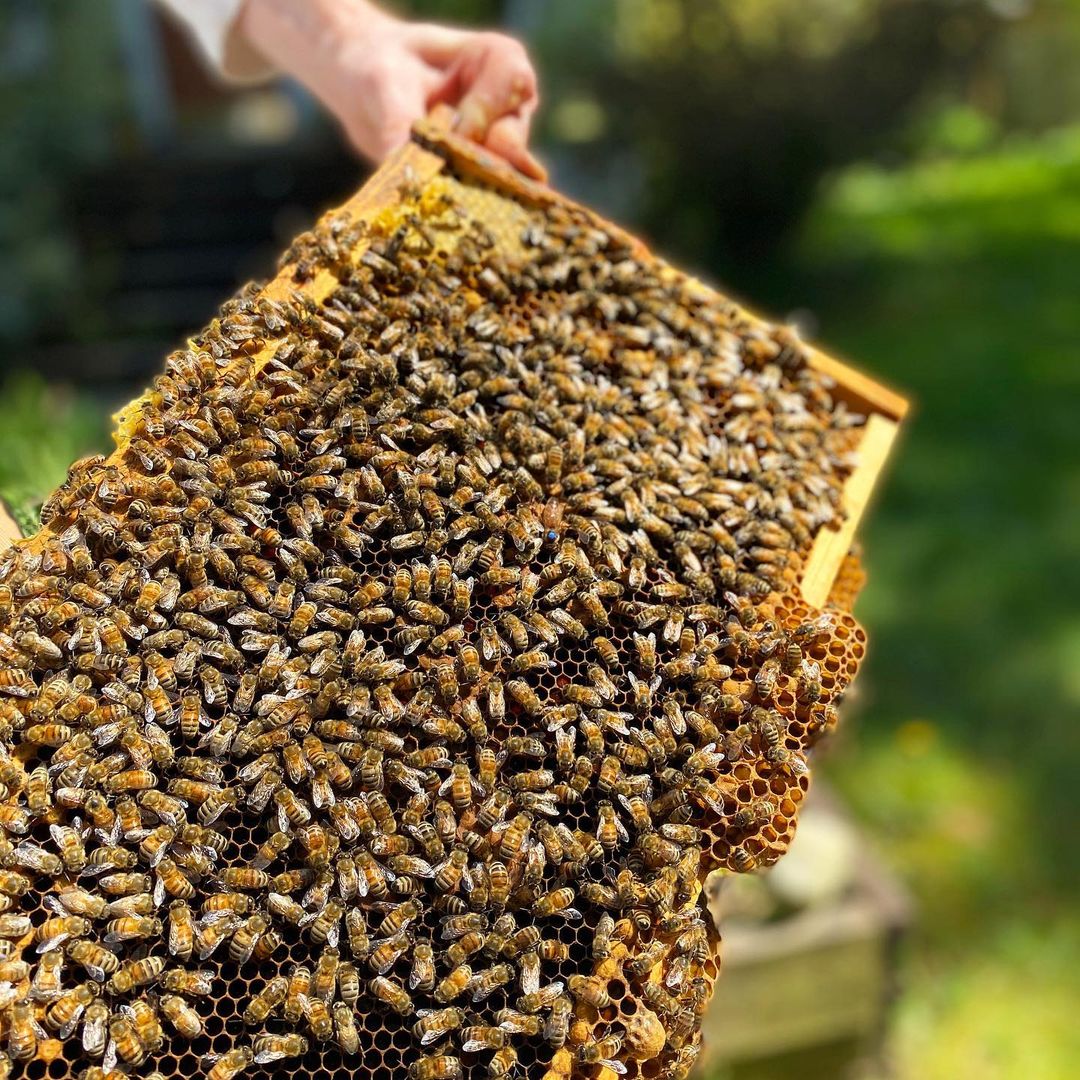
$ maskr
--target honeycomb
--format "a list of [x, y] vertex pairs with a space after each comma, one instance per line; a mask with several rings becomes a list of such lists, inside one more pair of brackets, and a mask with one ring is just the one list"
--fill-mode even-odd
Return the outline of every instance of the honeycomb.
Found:
[[77, 462], [42, 511], [43, 529], [0, 561], [0, 998], [3, 1074], [18, 1077], [260, 1075], [468, 1080], [509, 1075], [683, 1077], [700, 1050], [700, 1021], [719, 970], [719, 941], [700, 893], [706, 874], [768, 866], [788, 848], [809, 782], [808, 751], [835, 723], [836, 707], [864, 655], [865, 636], [848, 611], [862, 577], [852, 556], [823, 611], [799, 598], [799, 574], [816, 531], [837, 521], [862, 422], [836, 401], [790, 331], [764, 325], [669, 268], [579, 207], [509, 201], [473, 176], [448, 169], [404, 183], [391, 204], [370, 216], [332, 215], [294, 244], [270, 287], [244, 289], [121, 417], [116, 454]]

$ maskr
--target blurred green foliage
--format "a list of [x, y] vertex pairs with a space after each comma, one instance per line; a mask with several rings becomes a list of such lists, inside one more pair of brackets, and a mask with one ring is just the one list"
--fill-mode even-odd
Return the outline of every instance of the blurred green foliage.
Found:
[[582, 192], [618, 212], [618, 200], [603, 193], [603, 184], [637, 178], [634, 212], [638, 224], [670, 250], [715, 272], [768, 261], [813, 200], [820, 177], [838, 165], [870, 156], [894, 142], [912, 107], [932, 89], [960, 80], [1002, 24], [982, 0], [757, 0], [728, 4], [710, 0], [554, 0], [526, 25], [555, 95], [543, 129], [548, 140], [581, 144], [573, 168], [586, 171]]
[[1070, 293], [1080, 271], [1080, 128], [1036, 138], [1014, 138], [981, 153], [931, 160], [893, 171], [867, 166], [849, 169], [831, 184], [801, 234], [796, 260], [766, 288], [775, 306], [807, 305], [819, 316], [819, 338], [909, 391], [916, 403], [910, 426], [864, 533], [871, 577], [857, 613], [869, 628], [872, 648], [849, 717], [852, 728], [825, 770], [841, 786], [921, 903], [896, 1037], [904, 1077], [1050, 1078], [1071, 1075], [1078, 1051], [1080, 927], [1074, 900], [1080, 879], [1080, 843], [1070, 825], [1080, 744], [1080, 619], [1073, 601], [1080, 595], [1080, 461], [1077, 451], [1080, 373], [1075, 354], [1080, 315]]
[[64, 479], [69, 465], [82, 455], [108, 451], [108, 410], [97, 397], [59, 384], [48, 384], [38, 375], [28, 372], [5, 377], [0, 387], [0, 400], [3, 404], [4, 418], [0, 426], [0, 492], [24, 533], [36, 531], [40, 506], [45, 497]]
[[0, 7], [0, 251], [0, 341], [24, 339], [50, 321], [54, 334], [61, 325], [77, 335], [79, 326], [73, 310], [81, 283], [78, 257], [65, 223], [65, 183], [80, 170], [114, 150], [123, 108], [123, 91], [113, 29], [95, 5], [69, 4], [62, 0], [11, 0]]

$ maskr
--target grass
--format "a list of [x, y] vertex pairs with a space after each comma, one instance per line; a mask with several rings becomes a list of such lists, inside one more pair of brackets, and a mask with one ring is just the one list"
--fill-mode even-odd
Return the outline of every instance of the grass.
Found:
[[46, 495], [62, 481], [71, 462], [85, 454], [105, 451], [108, 445], [107, 408], [92, 395], [57, 384], [48, 384], [38, 375], [27, 371], [6, 376], [0, 387], [4, 421], [0, 426], [0, 492], [24, 534], [36, 530], [40, 505]]
[[917, 897], [920, 913], [896, 1025], [895, 1056], [903, 1077], [1051, 1078], [1071, 1074], [1078, 1052], [1080, 925], [1073, 902], [1080, 866], [1080, 845], [1071, 826], [1080, 706], [1080, 456], [1076, 450], [1080, 421], [1080, 308], [1073, 299], [1080, 264], [1080, 128], [1031, 141], [1008, 143], [972, 159], [929, 162], [891, 173], [862, 166], [836, 179], [808, 221], [790, 274], [773, 282], [775, 307], [808, 305], [820, 319], [820, 339], [915, 397], [915, 415], [864, 535], [872, 576], [857, 613], [869, 628], [871, 647], [848, 737], [826, 766]]

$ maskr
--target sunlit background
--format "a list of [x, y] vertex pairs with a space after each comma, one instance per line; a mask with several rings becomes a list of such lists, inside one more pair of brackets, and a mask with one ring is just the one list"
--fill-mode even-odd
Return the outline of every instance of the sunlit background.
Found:
[[[917, 409], [863, 536], [871, 579], [856, 611], [871, 635], [871, 652], [839, 736], [820, 764], [824, 791], [785, 874], [728, 892], [730, 965], [720, 985], [725, 1014], [711, 1018], [705, 1073], [711, 1077], [1052, 1078], [1074, 1076], [1080, 1052], [1080, 932], [1075, 815], [1080, 695], [1080, 5], [999, 0], [448, 0], [410, 5], [416, 14], [509, 28], [531, 42], [545, 94], [538, 144], [558, 186], [646, 235], [656, 248], [914, 396]], [[107, 446], [107, 414], [153, 374], [166, 351], [204, 321], [240, 282], [269, 272], [288, 238], [358, 186], [364, 173], [299, 87], [281, 84], [232, 94], [209, 81], [179, 33], [139, 0], [4, 0], [0, 25], [0, 489], [25, 523], [74, 456]]]

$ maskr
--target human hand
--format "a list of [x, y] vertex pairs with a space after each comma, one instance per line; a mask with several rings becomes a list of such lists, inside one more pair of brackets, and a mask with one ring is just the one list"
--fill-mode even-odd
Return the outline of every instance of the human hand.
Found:
[[396, 19], [363, 0], [247, 0], [237, 25], [248, 41], [281, 69], [309, 88], [340, 121], [352, 144], [377, 163], [408, 139], [411, 125], [438, 103], [450, 104], [458, 113], [457, 131], [477, 141], [531, 177], [544, 179], [547, 173], [528, 149], [530, 122], [539, 102], [536, 76], [524, 46], [512, 37], [492, 32], [471, 31]]

